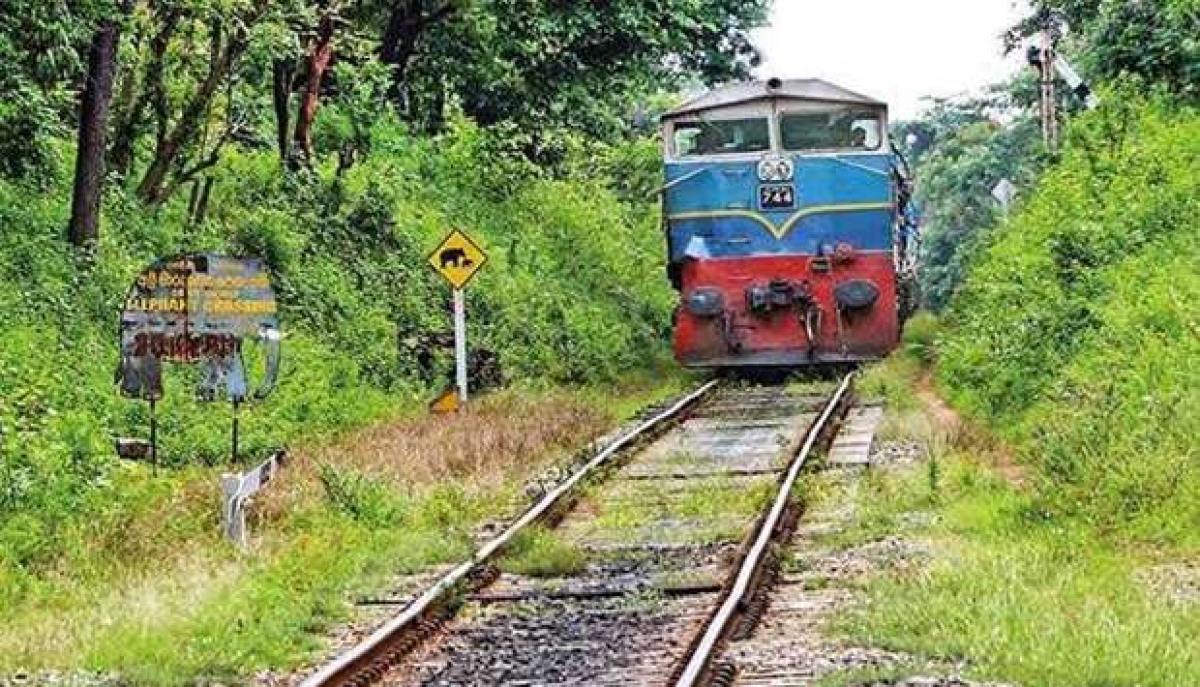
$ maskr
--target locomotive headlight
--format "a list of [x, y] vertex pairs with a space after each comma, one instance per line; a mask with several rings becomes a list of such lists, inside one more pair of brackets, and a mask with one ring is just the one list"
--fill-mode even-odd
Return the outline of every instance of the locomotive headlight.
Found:
[[794, 173], [794, 166], [791, 160], [771, 157], [773, 158], [766, 158], [760, 161], [757, 168], [758, 175], [760, 182], [784, 182], [792, 180]]
[[694, 316], [708, 318], [716, 317], [722, 313], [724, 308], [724, 300], [720, 291], [712, 288], [697, 288], [688, 294], [683, 301], [687, 311]]

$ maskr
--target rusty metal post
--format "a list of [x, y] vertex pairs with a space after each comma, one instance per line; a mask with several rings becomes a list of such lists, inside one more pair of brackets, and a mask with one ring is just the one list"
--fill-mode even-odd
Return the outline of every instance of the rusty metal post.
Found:
[[149, 400], [150, 446], [151, 459], [153, 475], [158, 476], [159, 467], [157, 441], [156, 399], [152, 396]]

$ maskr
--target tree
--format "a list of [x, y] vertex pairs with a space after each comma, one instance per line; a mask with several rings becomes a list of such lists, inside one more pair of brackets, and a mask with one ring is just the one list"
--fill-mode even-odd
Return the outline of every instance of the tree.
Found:
[[767, 3], [762, 0], [634, 0], [618, 3], [546, 3], [535, 0], [487, 0], [455, 13], [454, 19], [431, 28], [425, 40], [428, 50], [422, 50], [409, 68], [407, 84], [410, 122], [438, 122], [445, 102], [457, 100], [468, 115], [486, 126], [509, 120], [530, 131], [559, 127], [586, 131], [592, 135], [608, 135], [628, 128], [624, 119], [638, 101], [657, 91], [674, 88], [694, 77], [708, 83], [745, 77], [759, 58], [749, 39], [749, 30], [765, 22]]
[[62, 114], [75, 108], [75, 89], [82, 68], [80, 57], [103, 13], [104, 2], [47, 2], [43, 0], [6, 0], [0, 13], [0, 62], [5, 66], [0, 71], [0, 103], [0, 175], [45, 185], [53, 179], [58, 169], [59, 157], [56, 141], [71, 130], [72, 125], [63, 119]]
[[1200, 8], [1193, 0], [1034, 0], [1032, 14], [1007, 33], [1008, 48], [1015, 48], [1025, 39], [1048, 27], [1060, 33], [1065, 28], [1070, 39], [1068, 47], [1077, 52], [1083, 69], [1090, 78], [1101, 81], [1132, 77], [1154, 84], [1162, 84], [1183, 98], [1194, 101], [1200, 97], [1200, 42], [1195, 37], [1200, 34]]
[[[229, 77], [236, 61], [248, 47], [248, 28], [260, 15], [260, 10], [253, 10], [230, 22], [233, 27], [227, 27], [225, 17], [214, 16], [208, 26], [209, 56], [207, 70], [184, 105], [175, 123], [158, 139], [152, 160], [137, 188], [137, 194], [143, 201], [153, 204], [161, 203], [181, 183], [192, 178], [199, 172], [216, 163], [220, 147], [232, 132], [228, 128], [214, 148], [215, 152], [185, 171], [177, 166], [185, 147], [192, 142], [200, 131], [213, 99]], [[175, 174], [175, 180], [168, 186], [173, 170]]]
[[921, 285], [926, 306], [936, 310], [944, 307], [966, 275], [968, 267], [999, 218], [999, 210], [990, 190], [1002, 179], [1007, 178], [1023, 190], [1031, 187], [1041, 163], [1040, 138], [1036, 121], [1023, 108], [1012, 108], [1011, 93], [1023, 91], [1020, 85], [1010, 84], [988, 98], [938, 101], [920, 120], [897, 125], [898, 140], [904, 140], [910, 132], [917, 135], [915, 149], [909, 151], [916, 165], [917, 195], [923, 217]]
[[[88, 61], [87, 77], [82, 95], [78, 131], [75, 176], [68, 234], [72, 244], [81, 247], [96, 241], [99, 236], [99, 217], [105, 172], [106, 139], [109, 110], [116, 67], [116, 56], [120, 33], [120, 17], [111, 16], [101, 23], [92, 41]], [[126, 17], [132, 10], [133, 0], [123, 0], [121, 14]]]
[[419, 42], [431, 29], [452, 18], [468, 5], [462, 0], [404, 0], [392, 2], [387, 14], [386, 24], [380, 42], [379, 59], [392, 70], [392, 95], [398, 107], [404, 110], [408, 70], [411, 61], [416, 53]]
[[323, 78], [331, 63], [334, 49], [333, 45], [335, 22], [337, 18], [337, 3], [322, 9], [315, 35], [312, 40], [306, 62], [306, 80], [296, 119], [295, 140], [299, 152], [304, 162], [309, 165], [316, 154], [312, 139], [312, 129], [318, 107]]

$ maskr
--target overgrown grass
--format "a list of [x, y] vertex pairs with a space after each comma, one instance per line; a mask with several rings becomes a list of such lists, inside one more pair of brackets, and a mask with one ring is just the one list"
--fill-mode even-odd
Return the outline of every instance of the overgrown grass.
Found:
[[587, 565], [587, 555], [579, 545], [563, 538], [558, 532], [537, 527], [521, 531], [501, 561], [500, 566], [503, 571], [534, 577], [560, 577], [574, 575], [584, 570]]
[[[1039, 519], [1029, 496], [1014, 490], [965, 455], [942, 457], [951, 475], [934, 499], [920, 467], [898, 482], [868, 492], [862, 536], [902, 533], [930, 541], [933, 554], [930, 564], [882, 573], [867, 583], [869, 605], [840, 625], [855, 641], [913, 654], [922, 659], [950, 663], [966, 659], [975, 677], [1041, 685], [1178, 685], [1200, 680], [1200, 655], [1195, 650], [1194, 638], [1200, 630], [1200, 604], [1178, 604], [1147, 586], [1139, 574], [1158, 560], [1153, 554], [1111, 546], [1082, 524], [1059, 525]], [[904, 516], [931, 509], [936, 525], [906, 529]]]
[[1056, 519], [1082, 519], [1111, 536], [1200, 551], [1200, 459], [1195, 442], [1200, 433], [1200, 338], [1194, 307], [1200, 296], [1200, 233], [1195, 230], [1200, 208], [1200, 113], [1169, 101], [1148, 102], [1116, 93], [1098, 110], [1073, 122], [1062, 161], [1049, 171], [1025, 206], [998, 231], [993, 245], [984, 252], [951, 309], [947, 334], [938, 344], [939, 378], [956, 406], [1009, 441], [1021, 460], [1037, 469], [1039, 508]]
[[[895, 438], [918, 442], [928, 455], [907, 469], [869, 472], [862, 480], [853, 525], [821, 542], [836, 548], [851, 548], [892, 536], [918, 543], [928, 554], [913, 564], [882, 568], [863, 581], [868, 602], [858, 610], [835, 621], [835, 629], [855, 642], [911, 654], [911, 666], [878, 672], [838, 674], [829, 684], [858, 684], [860, 680], [951, 672], [964, 661], [971, 677], [1033, 685], [1181, 685], [1200, 681], [1200, 656], [1193, 641], [1200, 629], [1200, 604], [1182, 588], [1148, 583], [1148, 572], [1163, 564], [1189, 570], [1187, 554], [1112, 540], [1085, 519], [1065, 518], [1045, 510], [1043, 492], [1010, 482], [995, 466], [1004, 462], [1005, 446], [976, 426], [949, 431], [927, 404], [911, 405], [903, 388], [913, 388], [922, 373], [914, 351], [906, 350], [867, 374], [873, 385], [906, 402], [888, 408], [887, 426], [900, 429]], [[811, 489], [820, 498], [819, 483]]]
[[219, 537], [215, 489], [218, 469], [193, 469], [156, 479], [144, 474], [135, 481], [148, 491], [135, 511], [96, 526], [113, 528], [107, 540], [81, 536], [79, 548], [59, 557], [59, 575], [13, 580], [20, 585], [0, 614], [0, 674], [33, 669], [92, 669], [116, 672], [135, 684], [176, 684], [200, 679], [237, 680], [264, 669], [285, 668], [301, 663], [319, 646], [323, 629], [348, 615], [352, 596], [390, 586], [396, 576], [463, 559], [471, 551], [473, 529], [484, 520], [510, 516], [523, 504], [522, 482], [553, 457], [578, 449], [631, 409], [676, 390], [679, 378], [660, 384], [645, 381], [620, 387], [611, 405], [599, 391], [513, 390], [482, 399], [468, 414], [446, 418], [402, 418], [323, 446], [300, 451], [253, 507], [254, 546], [248, 554], [238, 554]]

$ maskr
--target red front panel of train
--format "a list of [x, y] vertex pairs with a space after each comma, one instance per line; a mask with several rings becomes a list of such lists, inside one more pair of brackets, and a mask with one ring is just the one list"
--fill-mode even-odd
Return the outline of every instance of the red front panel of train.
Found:
[[[682, 304], [676, 314], [675, 355], [682, 364], [694, 367], [754, 365], [788, 366], [870, 360], [886, 356], [897, 344], [899, 329], [894, 266], [891, 252], [859, 253], [848, 261], [802, 255], [685, 260], [682, 266]], [[848, 288], [852, 281], [874, 296], [862, 299], [852, 307], [839, 307], [835, 290]], [[700, 292], [709, 298], [694, 299], [700, 306], [689, 305], [689, 297]], [[714, 292], [720, 292], [720, 307], [715, 306]]]

